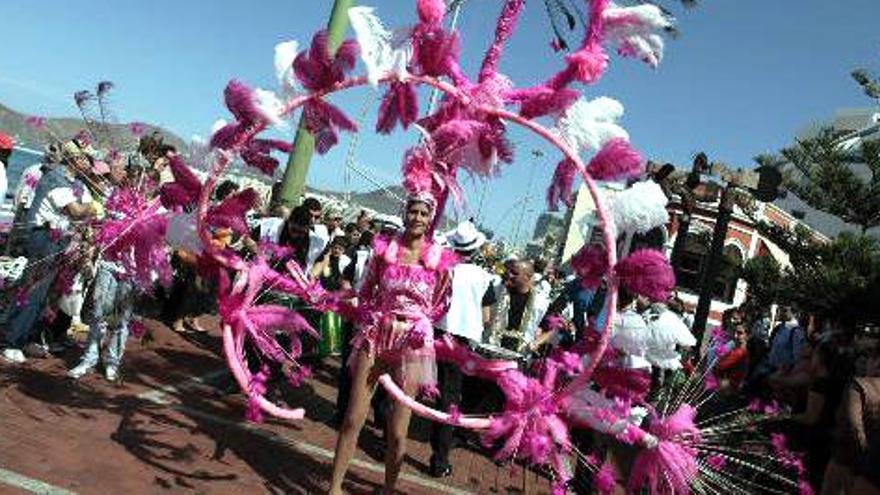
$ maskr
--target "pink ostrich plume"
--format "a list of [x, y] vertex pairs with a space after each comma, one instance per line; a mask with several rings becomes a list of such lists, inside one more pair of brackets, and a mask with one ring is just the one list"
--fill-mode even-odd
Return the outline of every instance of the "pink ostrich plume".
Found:
[[255, 168], [268, 175], [273, 175], [279, 164], [279, 160], [271, 156], [271, 151], [277, 151], [289, 154], [292, 150], [292, 145], [284, 141], [273, 139], [268, 139], [254, 138], [245, 144], [242, 148], [240, 154], [241, 158], [246, 164]]
[[607, 255], [603, 246], [595, 244], [591, 244], [583, 247], [571, 260], [571, 266], [580, 281], [581, 286], [588, 289], [594, 289], [598, 287], [609, 270]]
[[663, 253], [657, 250], [649, 249], [642, 249], [634, 252], [619, 262], [615, 268], [615, 273], [621, 284], [633, 293], [644, 296], [654, 301], [666, 301], [675, 285], [675, 277], [669, 261]]
[[417, 120], [419, 111], [418, 104], [418, 96], [414, 85], [409, 83], [399, 82], [394, 82], [389, 87], [380, 104], [378, 120], [376, 126], [376, 132], [382, 134], [389, 134], [399, 122], [404, 130]]
[[296, 57], [293, 63], [294, 72], [297, 78], [307, 90], [314, 92], [328, 90], [345, 79], [346, 73], [354, 69], [359, 50], [359, 46], [355, 40], [344, 40], [332, 56], [330, 52], [328, 32], [322, 29], [314, 35], [310, 49], [302, 52]]
[[612, 138], [603, 147], [592, 159], [586, 169], [592, 177], [598, 180], [608, 180], [629, 179], [637, 176], [644, 172], [644, 162], [640, 154], [630, 144], [625, 138]]
[[186, 209], [193, 207], [197, 202], [202, 190], [202, 183], [178, 154], [170, 159], [169, 166], [175, 180], [162, 185], [160, 189], [160, 198], [163, 206], [170, 210], [180, 207]]
[[[327, 30], [322, 30], [314, 35], [310, 49], [299, 54], [293, 62], [294, 73], [305, 89], [314, 92], [327, 91], [345, 80], [346, 74], [354, 68], [359, 49], [357, 42], [352, 40], [345, 40], [332, 56], [330, 52]], [[316, 151], [323, 155], [338, 143], [337, 130], [356, 132], [357, 126], [341, 110], [320, 98], [312, 98], [303, 107], [304, 127], [316, 137]]]
[[209, 209], [207, 217], [208, 223], [215, 227], [228, 228], [239, 235], [248, 235], [249, 229], [245, 215], [247, 211], [256, 207], [260, 201], [257, 192], [251, 188], [247, 188], [224, 199], [223, 202]]
[[574, 203], [573, 196], [573, 187], [578, 172], [576, 163], [570, 159], [566, 158], [558, 163], [550, 186], [547, 192], [547, 206], [550, 211], [558, 211], [560, 201], [568, 207], [572, 207]]
[[127, 275], [140, 290], [149, 293], [154, 287], [154, 275], [158, 274], [160, 282], [164, 285], [170, 285], [172, 269], [169, 261], [165, 239], [169, 216], [160, 213], [159, 209], [161, 205], [158, 201], [148, 202], [132, 189], [118, 189], [108, 200], [106, 206], [109, 218], [101, 222], [95, 236], [96, 244], [101, 247], [104, 258], [111, 261], [120, 263], [125, 269]]
[[653, 417], [647, 431], [656, 438], [656, 444], [640, 452], [633, 465], [628, 488], [635, 492], [645, 488], [650, 493], [690, 494], [690, 484], [697, 478], [699, 471], [696, 456], [697, 452], [695, 447], [700, 441], [700, 432], [694, 421], [697, 412], [692, 406], [684, 404], [673, 415], [666, 418]]
[[419, 19], [424, 23], [436, 25], [441, 23], [446, 13], [446, 6], [444, 0], [418, 0], [417, 5], [417, 11]]

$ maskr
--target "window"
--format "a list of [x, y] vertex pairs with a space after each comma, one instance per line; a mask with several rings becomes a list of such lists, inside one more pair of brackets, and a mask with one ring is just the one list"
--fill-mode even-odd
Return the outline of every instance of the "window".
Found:
[[[678, 287], [697, 294], [701, 291], [700, 279], [703, 271], [706, 267], [712, 235], [708, 232], [699, 233], [689, 232], [678, 266], [674, 267]], [[723, 249], [717, 276], [713, 284], [713, 299], [731, 303], [735, 294], [739, 272], [744, 260], [743, 253], [739, 247], [734, 244], [728, 244]]]

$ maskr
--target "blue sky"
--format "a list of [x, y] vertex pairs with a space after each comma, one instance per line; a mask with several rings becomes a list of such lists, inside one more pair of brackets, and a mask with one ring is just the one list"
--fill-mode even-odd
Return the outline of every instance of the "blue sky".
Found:
[[[880, 72], [880, 3], [876, 0], [739, 0], [704, 0], [698, 9], [677, 13], [682, 36], [668, 42], [665, 61], [656, 72], [633, 60], [613, 57], [611, 68], [599, 85], [584, 89], [587, 96], [607, 95], [619, 99], [626, 107], [625, 126], [646, 157], [687, 166], [693, 153], [704, 149], [710, 157], [735, 166], [751, 166], [754, 154], [780, 149], [805, 125], [830, 118], [836, 109], [871, 105], [847, 75], [852, 68], [861, 66]], [[226, 116], [221, 91], [231, 77], [272, 88], [272, 49], [277, 42], [293, 38], [307, 44], [313, 32], [327, 22], [331, 0], [299, 0], [243, 2], [195, 0], [181, 1], [5, 0], [2, 9], [4, 49], [0, 53], [0, 101], [23, 113], [54, 116], [75, 114], [71, 94], [105, 79], [115, 81], [114, 107], [121, 121], [144, 121], [165, 126], [185, 138], [206, 134], [215, 119]], [[519, 160], [488, 186], [479, 183], [468, 186], [468, 214], [477, 214], [499, 233], [512, 236], [522, 215], [521, 239], [543, 205], [543, 191], [551, 178], [557, 155], [535, 160], [529, 150], [544, 147], [533, 138], [517, 131], [510, 133], [517, 146]], [[561, 66], [561, 56], [549, 49], [549, 28], [542, 2], [530, 0], [501, 68], [521, 87], [541, 80]], [[398, 132], [388, 139], [364, 131], [354, 150], [356, 161], [385, 183], [397, 182], [401, 154], [416, 138], [415, 134]], [[464, 67], [473, 75], [493, 30], [500, 0], [469, 0], [464, 6], [460, 26], [465, 47]], [[342, 166], [351, 144], [347, 135], [334, 151], [313, 161], [308, 182], [315, 187], [369, 189], [371, 184], [355, 176], [346, 184]], [[364, 128], [371, 129], [375, 120], [375, 92], [363, 88], [335, 99], [355, 119], [367, 108]], [[372, 0], [382, 18], [392, 27], [413, 22], [413, 0]]]

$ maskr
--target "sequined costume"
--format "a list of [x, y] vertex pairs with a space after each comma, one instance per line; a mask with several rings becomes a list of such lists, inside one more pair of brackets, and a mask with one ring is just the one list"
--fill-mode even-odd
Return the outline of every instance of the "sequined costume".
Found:
[[[456, 258], [451, 252], [427, 241], [417, 264], [405, 264], [398, 259], [401, 249], [398, 239], [377, 238], [374, 247], [376, 255], [371, 260], [364, 283], [359, 293], [359, 327], [352, 346], [356, 351], [365, 349], [394, 371], [400, 370], [404, 380], [416, 379], [421, 392], [427, 395], [436, 394], [436, 366], [434, 358], [433, 324], [443, 316], [448, 308], [451, 292], [448, 271]], [[348, 365], [353, 365], [359, 352], [353, 352]]]

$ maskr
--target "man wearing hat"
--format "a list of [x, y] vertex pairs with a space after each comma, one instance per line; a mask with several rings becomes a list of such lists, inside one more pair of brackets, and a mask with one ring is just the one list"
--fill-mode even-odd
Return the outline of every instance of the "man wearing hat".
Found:
[[[441, 338], [445, 334], [464, 343], [481, 342], [484, 329], [489, 321], [490, 313], [489, 309], [495, 302], [495, 292], [492, 286], [495, 277], [483, 268], [473, 262], [473, 258], [486, 241], [485, 235], [479, 231], [472, 221], [465, 221], [445, 236], [447, 246], [462, 257], [462, 262], [455, 266], [452, 273], [452, 291], [449, 309], [445, 316], [437, 325]], [[435, 423], [432, 427], [431, 443], [433, 452], [430, 463], [430, 473], [437, 478], [451, 475], [452, 467], [448, 458], [454, 438], [454, 430], [452, 426]], [[452, 404], [458, 406], [461, 402], [463, 376], [461, 372], [454, 364], [438, 362], [438, 384], [440, 391], [438, 407], [447, 411]]]
[[27, 290], [27, 301], [14, 306], [10, 312], [6, 338], [6, 346], [1, 356], [11, 362], [20, 363], [26, 361], [22, 349], [33, 337], [33, 329], [44, 308], [49, 291], [55, 279], [59, 265], [59, 257], [69, 242], [68, 232], [71, 222], [83, 220], [96, 216], [97, 209], [88, 191], [75, 177], [86, 172], [90, 165], [88, 158], [75, 142], [68, 142], [62, 148], [65, 166], [45, 169], [34, 192], [32, 203], [25, 218], [25, 228], [28, 232], [26, 244], [29, 261], [22, 279]]

